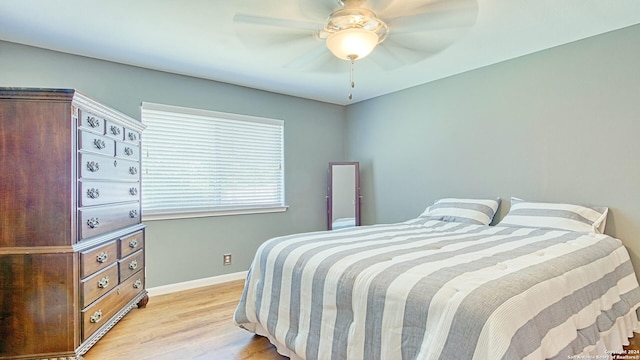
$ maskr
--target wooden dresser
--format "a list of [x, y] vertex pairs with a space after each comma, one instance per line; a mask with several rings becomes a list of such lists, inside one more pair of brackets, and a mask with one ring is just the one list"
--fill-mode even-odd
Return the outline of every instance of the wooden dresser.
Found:
[[0, 88], [0, 359], [78, 359], [127, 313], [136, 306], [144, 307], [148, 300], [145, 282], [144, 226], [141, 222], [140, 159], [140, 136], [144, 127], [142, 123], [86, 97], [74, 90], [55, 89]]

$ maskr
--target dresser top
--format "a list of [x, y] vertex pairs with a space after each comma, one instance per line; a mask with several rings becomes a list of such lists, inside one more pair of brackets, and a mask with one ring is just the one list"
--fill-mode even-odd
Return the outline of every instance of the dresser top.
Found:
[[0, 87], [0, 99], [11, 99], [34, 100], [64, 101], [69, 101], [73, 99], [74, 95], [77, 91], [74, 89], [61, 89], [39, 88], [13, 87]]
[[52, 88], [5, 87], [0, 87], [0, 100], [40, 101], [55, 102], [71, 102], [76, 106], [88, 110], [96, 115], [114, 119], [122, 123], [127, 127], [138, 132], [142, 132], [146, 126], [142, 122], [90, 98], [86, 96], [74, 89]]

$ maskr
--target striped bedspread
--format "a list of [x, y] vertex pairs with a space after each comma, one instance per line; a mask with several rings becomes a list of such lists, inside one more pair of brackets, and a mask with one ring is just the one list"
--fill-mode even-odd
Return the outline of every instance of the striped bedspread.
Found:
[[416, 219], [404, 223], [361, 227], [341, 230], [300, 234], [270, 239], [259, 248], [248, 274], [243, 295], [234, 315], [235, 324], [269, 338], [282, 354], [301, 359], [567, 359], [576, 354], [589, 353], [604, 336], [623, 331], [627, 337], [638, 324], [635, 312], [640, 302], [640, 290], [627, 252], [619, 240], [603, 235], [540, 229], [473, 225]]

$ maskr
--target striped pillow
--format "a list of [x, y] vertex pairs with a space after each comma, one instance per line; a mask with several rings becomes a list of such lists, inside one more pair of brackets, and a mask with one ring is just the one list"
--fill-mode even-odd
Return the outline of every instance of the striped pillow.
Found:
[[481, 225], [486, 225], [490, 224], [498, 208], [499, 204], [500, 198], [494, 200], [490, 199], [485, 200], [481, 199], [471, 199], [445, 198], [436, 201], [433, 205], [429, 206], [419, 217], [431, 220], [437, 220], [451, 222], [469, 223]]
[[504, 226], [517, 227], [528, 227], [565, 230], [570, 231], [600, 233], [604, 233], [608, 208], [604, 207], [590, 207], [577, 205], [557, 203], [549, 203], [527, 202], [521, 199], [515, 198], [511, 198], [511, 208], [507, 214], [498, 225]]

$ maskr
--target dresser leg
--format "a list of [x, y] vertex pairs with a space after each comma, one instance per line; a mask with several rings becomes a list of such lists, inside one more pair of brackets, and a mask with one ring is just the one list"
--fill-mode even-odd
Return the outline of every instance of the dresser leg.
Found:
[[140, 302], [137, 303], [138, 308], [145, 308], [149, 300], [149, 298], [148, 294], [144, 294], [146, 295], [138, 301]]

